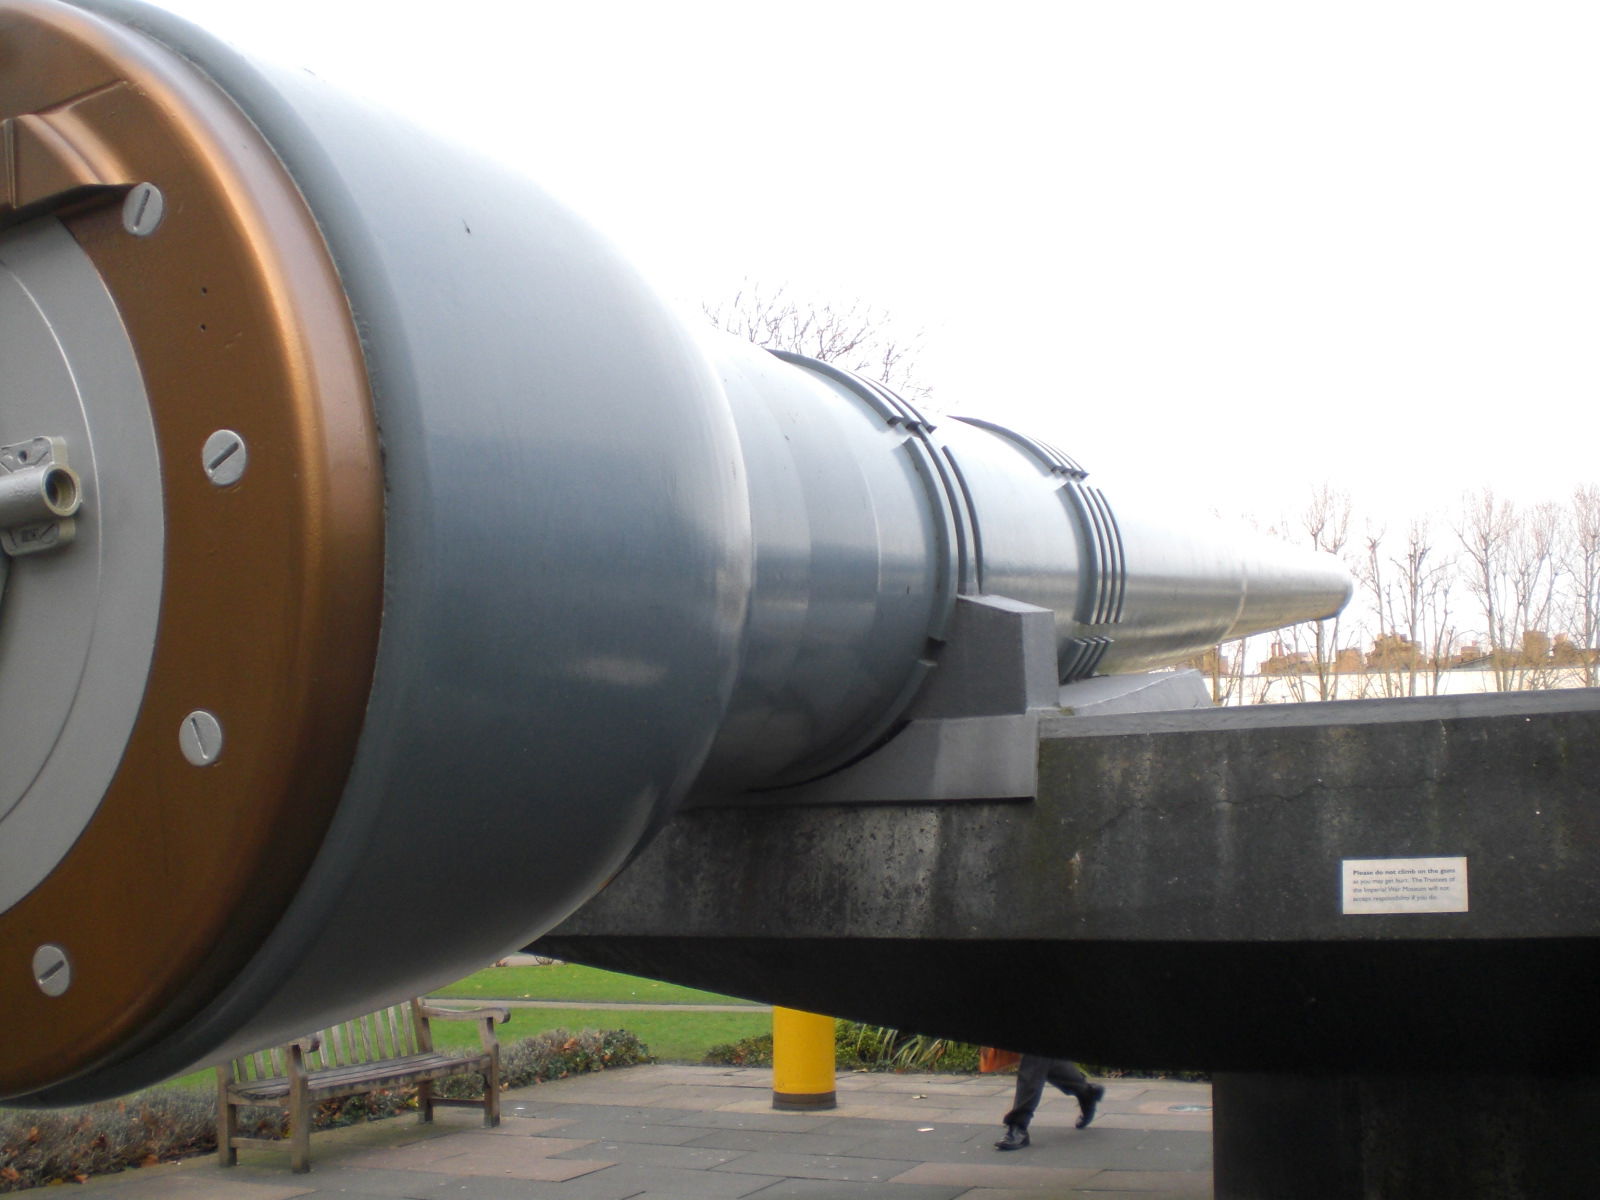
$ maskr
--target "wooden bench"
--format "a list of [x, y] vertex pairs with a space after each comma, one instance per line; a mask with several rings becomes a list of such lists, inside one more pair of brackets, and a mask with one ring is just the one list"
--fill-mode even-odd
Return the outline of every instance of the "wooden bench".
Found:
[[[391, 1087], [417, 1085], [419, 1122], [432, 1122], [434, 1105], [482, 1105], [486, 1128], [499, 1125], [500, 1059], [493, 1024], [509, 1019], [507, 1008], [450, 1009], [430, 1007], [415, 999], [334, 1026], [280, 1048], [249, 1055], [218, 1066], [218, 1152], [222, 1166], [235, 1166], [240, 1145], [280, 1146], [281, 1140], [240, 1135], [238, 1107], [271, 1106], [288, 1109], [292, 1169], [299, 1174], [308, 1171], [312, 1108], [315, 1102]], [[482, 1053], [461, 1057], [434, 1051], [430, 1021], [463, 1019], [478, 1021]], [[435, 1079], [462, 1073], [482, 1074], [486, 1086], [483, 1100], [455, 1100], [433, 1097], [432, 1084]]]

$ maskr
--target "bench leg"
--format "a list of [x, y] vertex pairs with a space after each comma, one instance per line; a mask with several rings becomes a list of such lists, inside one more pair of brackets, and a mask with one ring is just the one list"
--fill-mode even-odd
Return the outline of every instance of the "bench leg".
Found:
[[419, 1082], [417, 1086], [418, 1115], [419, 1123], [433, 1123], [433, 1104], [432, 1081], [426, 1079]]
[[217, 1114], [217, 1134], [219, 1165], [223, 1167], [234, 1167], [237, 1162], [237, 1149], [234, 1143], [238, 1130], [238, 1115], [236, 1107], [231, 1103], [227, 1091], [229, 1079], [227, 1066], [217, 1067], [218, 1081]]
[[491, 1059], [488, 1069], [485, 1071], [484, 1126], [490, 1128], [498, 1127], [500, 1121], [500, 1066], [498, 1055]]
[[293, 1121], [290, 1132], [291, 1150], [291, 1165], [293, 1173], [308, 1173], [310, 1169], [309, 1158], [309, 1147], [310, 1131], [309, 1120], [299, 1119]]
[[290, 1106], [290, 1131], [291, 1165], [293, 1173], [306, 1173], [310, 1171], [309, 1156], [309, 1143], [312, 1124], [309, 1101], [302, 1081], [291, 1081]]

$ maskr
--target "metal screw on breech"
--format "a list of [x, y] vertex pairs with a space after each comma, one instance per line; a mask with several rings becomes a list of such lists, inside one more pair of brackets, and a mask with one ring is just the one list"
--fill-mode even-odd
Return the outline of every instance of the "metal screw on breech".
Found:
[[224, 487], [238, 482], [244, 473], [248, 460], [247, 446], [240, 435], [232, 430], [223, 429], [215, 432], [206, 440], [202, 452], [202, 465], [207, 476], [214, 485]]
[[184, 718], [179, 733], [180, 748], [187, 761], [196, 766], [207, 766], [216, 762], [223, 748], [223, 732], [219, 720], [211, 713], [204, 710], [196, 710]]
[[164, 196], [156, 186], [145, 181], [134, 186], [125, 197], [122, 213], [123, 225], [127, 232], [136, 236], [144, 237], [153, 234], [162, 222], [165, 208]]
[[46, 944], [37, 948], [32, 958], [32, 968], [37, 985], [47, 996], [56, 997], [66, 992], [71, 984], [71, 964], [64, 949], [55, 944]]

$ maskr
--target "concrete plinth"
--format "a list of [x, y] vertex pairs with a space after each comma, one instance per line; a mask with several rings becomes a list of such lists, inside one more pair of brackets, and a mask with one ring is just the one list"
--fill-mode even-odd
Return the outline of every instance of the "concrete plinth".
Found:
[[[1236, 1071], [1231, 1114], [1218, 1100], [1218, 1166], [1219, 1196], [1444, 1197], [1600, 1196], [1583, 1154], [1597, 1108], [1590, 1080], [1600, 1079], [1600, 1041], [1590, 1036], [1600, 973], [1600, 690], [1041, 720], [1035, 801], [707, 808], [681, 814], [607, 889], [540, 943], [545, 953], [914, 1032], [1115, 1066]], [[1295, 1164], [1292, 1188], [1271, 1173]]]
[[[1351, 1076], [1309, 1076], [1222, 1073], [1214, 1077], [1214, 1194], [1218, 1200], [1399, 1200], [1529, 1200], [1600, 1195], [1600, 1155], [1594, 1151], [1594, 1130], [1600, 1126], [1600, 1080], [1536, 1078], [1482, 1070], [1474, 1072]], [[1483, 1067], [1494, 1066], [1495, 1046], [1485, 1045]]]

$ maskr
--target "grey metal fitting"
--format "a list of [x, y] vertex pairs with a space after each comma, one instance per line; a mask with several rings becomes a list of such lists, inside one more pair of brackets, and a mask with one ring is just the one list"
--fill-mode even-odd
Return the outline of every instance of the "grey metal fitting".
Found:
[[25, 442], [0, 447], [0, 549], [14, 557], [52, 549], [71, 541], [74, 534], [73, 516], [82, 505], [82, 484], [77, 474], [66, 462], [65, 445], [60, 438], [37, 437]]

